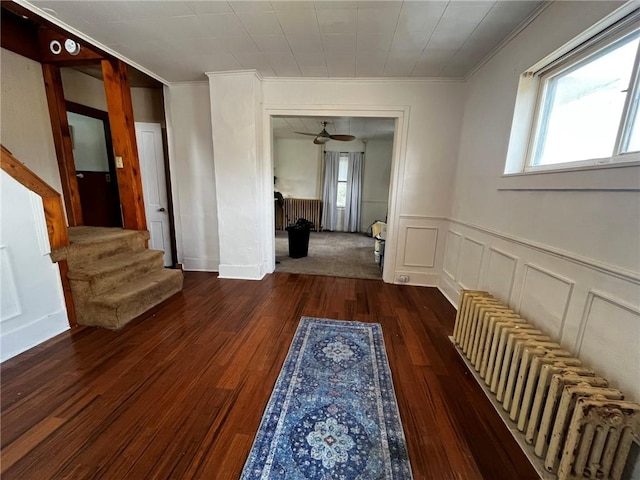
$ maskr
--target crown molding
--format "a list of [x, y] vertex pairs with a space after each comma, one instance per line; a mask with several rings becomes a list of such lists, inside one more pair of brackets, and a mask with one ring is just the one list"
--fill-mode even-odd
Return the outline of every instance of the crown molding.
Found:
[[251, 75], [255, 76], [258, 80], [264, 80], [260, 74], [257, 70], [253, 69], [244, 69], [242, 70], [230, 70], [215, 72], [217, 71], [211, 72], [205, 72], [205, 75], [210, 78], [213, 77], [235, 76], [242, 75]]
[[355, 83], [359, 84], [364, 83], [464, 83], [465, 79], [461, 77], [371, 77], [265, 77], [261, 79], [265, 82], [282, 82], [280, 81], [303, 83], [309, 83], [321, 81], [341, 83]]
[[464, 80], [467, 81], [486, 64], [508, 44], [524, 30], [541, 14], [552, 4], [557, 0], [547, 0], [542, 3], [521, 22], [516, 28], [495, 47], [475, 66], [465, 75]]

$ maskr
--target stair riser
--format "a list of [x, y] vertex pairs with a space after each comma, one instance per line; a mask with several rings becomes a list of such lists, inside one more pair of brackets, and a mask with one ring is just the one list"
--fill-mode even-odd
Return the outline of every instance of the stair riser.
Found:
[[144, 276], [151, 272], [164, 268], [164, 265], [162, 252], [158, 252], [154, 257], [142, 262], [135, 262], [130, 264], [125, 268], [114, 271], [105, 276], [95, 277], [88, 281], [84, 280], [70, 280], [72, 284], [78, 282], [83, 282], [88, 284], [88, 292], [92, 295], [98, 295], [118, 287], [123, 284]]
[[118, 329], [123, 327], [124, 325], [165, 300], [182, 290], [183, 276], [175, 274], [162, 281], [157, 283], [143, 294], [124, 301], [116, 305], [107, 305], [93, 302], [90, 300], [82, 305], [82, 312], [78, 319], [78, 323], [82, 325], [93, 326], [98, 326], [110, 329]]
[[67, 257], [68, 264], [70, 269], [83, 266], [111, 256], [114, 256], [129, 251], [138, 251], [146, 248], [144, 235], [134, 235], [108, 242], [98, 244], [82, 245], [75, 245], [73, 249]]

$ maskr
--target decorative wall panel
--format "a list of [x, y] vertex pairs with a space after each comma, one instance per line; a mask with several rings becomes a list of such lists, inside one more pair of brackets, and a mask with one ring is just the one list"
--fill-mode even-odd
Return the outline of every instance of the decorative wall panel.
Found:
[[434, 266], [438, 229], [431, 227], [407, 227], [405, 235], [405, 245], [403, 262], [403, 266], [416, 267], [425, 267], [430, 268]]
[[484, 249], [484, 244], [469, 238], [464, 238], [461, 245], [460, 258], [458, 266], [456, 279], [461, 286], [466, 289], [475, 289], [479, 288], [479, 281]]
[[482, 288], [488, 291], [505, 303], [509, 304], [513, 287], [514, 278], [518, 259], [511, 255], [501, 251], [493, 247], [489, 247], [488, 262], [487, 269]]
[[461, 239], [461, 235], [459, 233], [452, 231], [448, 231], [447, 236], [446, 250], [444, 259], [443, 272], [453, 280], [455, 280], [459, 257]]
[[21, 307], [17, 290], [12, 266], [6, 246], [0, 246], [0, 284], [2, 287], [2, 298], [0, 304], [0, 322], [4, 322], [21, 314]]
[[560, 339], [568, 305], [573, 288], [573, 282], [531, 264], [526, 264], [518, 309], [519, 313], [554, 339]]
[[615, 382], [614, 386], [621, 389], [631, 395], [632, 391], [635, 400], [640, 400], [640, 311], [634, 307], [595, 291], [591, 291], [588, 296], [584, 312], [581, 328], [576, 344], [576, 354], [587, 363], [597, 369], [599, 374]]

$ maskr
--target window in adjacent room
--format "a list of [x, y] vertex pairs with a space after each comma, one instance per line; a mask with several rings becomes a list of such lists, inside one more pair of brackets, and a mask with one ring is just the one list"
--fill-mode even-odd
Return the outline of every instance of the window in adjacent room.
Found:
[[640, 95], [639, 74], [640, 44], [640, 29], [637, 18], [627, 18], [549, 64], [529, 74], [537, 92], [535, 97], [532, 126], [523, 171], [528, 172], [542, 170], [612, 164], [640, 160], [640, 124], [638, 103]]
[[348, 175], [348, 155], [341, 155], [339, 159], [338, 178], [337, 193], [337, 197], [336, 206], [339, 208], [345, 208], [346, 206], [347, 181]]

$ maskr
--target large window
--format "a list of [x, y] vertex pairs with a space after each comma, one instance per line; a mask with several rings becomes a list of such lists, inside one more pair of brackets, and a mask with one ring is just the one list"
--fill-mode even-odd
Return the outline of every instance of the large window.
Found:
[[530, 171], [559, 168], [566, 168], [634, 161], [639, 160], [640, 142], [640, 124], [638, 107], [640, 91], [638, 62], [640, 57], [640, 29], [637, 22], [627, 22], [623, 25], [617, 25], [556, 61], [533, 73], [538, 86], [534, 117], [524, 170]]
[[348, 156], [342, 154], [339, 159], [338, 180], [337, 191], [336, 206], [339, 208], [345, 208], [346, 206], [347, 181], [348, 177]]

